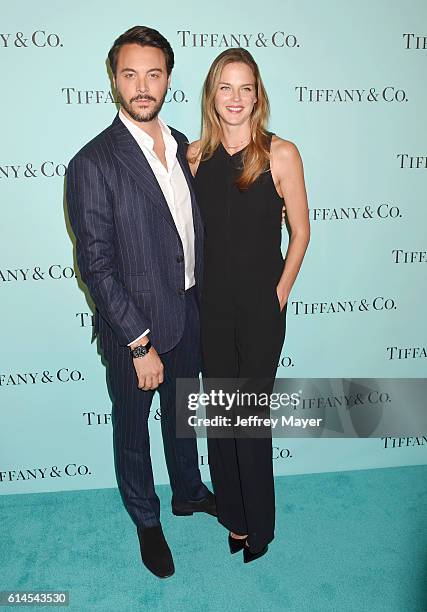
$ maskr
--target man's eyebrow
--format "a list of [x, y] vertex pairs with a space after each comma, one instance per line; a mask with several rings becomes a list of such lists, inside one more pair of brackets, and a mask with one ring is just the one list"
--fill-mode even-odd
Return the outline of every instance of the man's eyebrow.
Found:
[[[132, 68], [126, 67], [122, 69], [121, 72], [131, 72], [136, 73], [136, 70]], [[163, 69], [161, 68], [153, 67], [155, 68], [150, 68], [147, 72], [157, 71], [162, 72], [163, 72]]]

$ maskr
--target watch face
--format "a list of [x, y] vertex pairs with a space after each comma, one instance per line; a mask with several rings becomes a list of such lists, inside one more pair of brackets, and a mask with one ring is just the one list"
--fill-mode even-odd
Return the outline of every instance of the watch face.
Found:
[[132, 351], [132, 353], [133, 357], [138, 358], [138, 357], [142, 357], [146, 355], [148, 351], [146, 346], [140, 346], [142, 345], [138, 346]]

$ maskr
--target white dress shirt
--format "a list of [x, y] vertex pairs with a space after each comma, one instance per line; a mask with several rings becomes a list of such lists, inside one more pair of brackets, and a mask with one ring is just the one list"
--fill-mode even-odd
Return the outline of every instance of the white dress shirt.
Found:
[[[185, 283], [186, 290], [195, 285], [194, 270], [195, 263], [194, 242], [194, 231], [190, 192], [185, 176], [176, 156], [177, 150], [177, 143], [167, 125], [158, 116], [158, 121], [160, 126], [165, 147], [166, 169], [154, 151], [154, 141], [152, 137], [126, 117], [120, 109], [119, 117], [135, 139], [154, 173], [168, 205], [182, 243], [184, 255]], [[148, 329], [129, 344], [129, 345], [148, 334], [150, 330]]]

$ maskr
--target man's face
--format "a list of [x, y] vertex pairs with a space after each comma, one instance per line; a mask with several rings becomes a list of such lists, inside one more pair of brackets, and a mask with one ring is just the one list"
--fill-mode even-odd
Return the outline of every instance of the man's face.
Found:
[[160, 111], [166, 95], [170, 80], [167, 75], [165, 57], [162, 50], [154, 47], [142, 46], [133, 43], [124, 45], [118, 52], [116, 73], [114, 82], [122, 109], [136, 122], [148, 122], [154, 119]]

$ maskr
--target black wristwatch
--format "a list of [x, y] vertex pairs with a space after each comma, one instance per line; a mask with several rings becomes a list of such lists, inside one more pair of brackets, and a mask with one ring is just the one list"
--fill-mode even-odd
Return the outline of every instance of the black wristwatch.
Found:
[[144, 357], [149, 351], [151, 347], [152, 346], [150, 341], [148, 341], [147, 344], [143, 345], [139, 345], [130, 351], [133, 358], [137, 358]]

